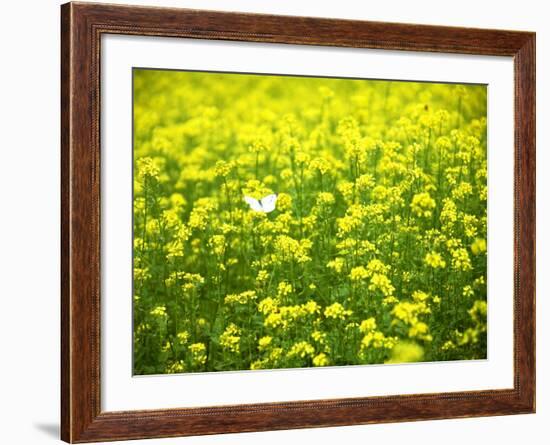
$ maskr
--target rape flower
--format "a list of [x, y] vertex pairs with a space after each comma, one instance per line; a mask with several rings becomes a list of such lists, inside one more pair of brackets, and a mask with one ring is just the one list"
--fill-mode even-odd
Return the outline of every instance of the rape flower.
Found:
[[338, 257], [333, 260], [332, 260], [327, 263], [327, 268], [332, 269], [337, 273], [341, 273], [344, 267], [345, 263], [343, 258]]
[[229, 162], [221, 161], [216, 162], [215, 171], [216, 176], [224, 178], [228, 177], [233, 170], [234, 170], [236, 166], [235, 162], [231, 161]]
[[472, 238], [476, 236], [477, 232], [477, 227], [478, 221], [477, 219], [474, 215], [464, 214], [462, 218], [463, 222], [465, 235], [469, 238]]
[[393, 349], [395, 342], [395, 338], [388, 338], [380, 331], [371, 330], [366, 333], [361, 342], [361, 349], [363, 352], [371, 347], [377, 349], [385, 348], [388, 349]]
[[258, 345], [260, 350], [264, 350], [268, 348], [271, 344], [273, 339], [273, 337], [269, 336], [265, 336], [261, 338], [260, 338], [258, 342]]
[[269, 273], [265, 270], [260, 270], [257, 275], [256, 280], [257, 283], [261, 285], [261, 284], [265, 284], [268, 281], [269, 277]]
[[297, 357], [304, 358], [308, 356], [312, 356], [316, 350], [308, 342], [302, 341], [294, 344], [290, 349], [287, 354], [288, 357]]
[[443, 201], [443, 207], [440, 215], [440, 219], [445, 228], [449, 228], [452, 227], [452, 224], [457, 221], [457, 209], [455, 204], [450, 198], [445, 198]]
[[144, 157], [137, 160], [137, 175], [140, 180], [158, 180], [160, 172], [160, 170], [151, 157]]
[[474, 255], [479, 255], [486, 252], [487, 250], [486, 240], [477, 238], [470, 246], [471, 250]]
[[339, 303], [335, 303], [325, 308], [324, 313], [325, 317], [330, 318], [344, 320], [348, 316], [349, 316], [354, 312], [351, 310], [347, 310]]
[[252, 370], [257, 370], [266, 368], [268, 365], [268, 361], [264, 359], [262, 360], [256, 360], [251, 363], [250, 368]]
[[422, 347], [416, 343], [403, 341], [396, 344], [393, 348], [391, 358], [385, 362], [388, 363], [398, 363], [417, 362], [422, 361], [424, 355], [424, 351]]
[[463, 248], [459, 248], [451, 251], [452, 259], [452, 267], [457, 270], [467, 271], [472, 269], [471, 262], [467, 250]]
[[189, 332], [185, 331], [182, 331], [177, 334], [177, 338], [179, 342], [179, 343], [183, 345], [187, 343], [190, 337], [190, 336]]
[[447, 351], [455, 349], [456, 347], [453, 341], [452, 340], [448, 340], [441, 346], [441, 350], [443, 351]]
[[183, 360], [179, 360], [169, 365], [167, 369], [167, 373], [171, 374], [180, 373], [184, 372], [187, 369]]
[[274, 242], [275, 252], [275, 257], [278, 262], [283, 263], [290, 261], [295, 261], [298, 263], [305, 263], [311, 261], [311, 257], [309, 256], [310, 250], [313, 244], [309, 239], [303, 239], [299, 241], [292, 238], [286, 235], [278, 235]]
[[364, 266], [357, 266], [352, 269], [349, 276], [350, 276], [351, 281], [355, 281], [356, 282], [361, 281], [366, 279], [371, 275]]
[[318, 314], [320, 311], [320, 305], [314, 301], [312, 300], [308, 300], [307, 302], [301, 305], [302, 310], [306, 313], [311, 315]]
[[446, 267], [446, 263], [442, 258], [440, 254], [436, 252], [431, 252], [425, 255], [424, 262], [425, 260], [426, 264], [435, 269], [439, 268], [443, 268], [442, 269]]
[[363, 193], [370, 189], [374, 187], [375, 183], [375, 180], [373, 176], [369, 174], [364, 174], [360, 176], [359, 176], [356, 181], [356, 185], [358, 190]]
[[333, 204], [334, 204], [335, 200], [334, 196], [332, 193], [328, 192], [321, 192], [317, 195], [316, 202], [318, 206], [329, 206]]
[[390, 279], [386, 276], [378, 273], [374, 273], [371, 278], [370, 283], [368, 289], [372, 291], [379, 291], [386, 297], [392, 296], [395, 289], [391, 283]]
[[435, 202], [427, 192], [422, 192], [424, 193], [414, 194], [411, 204], [411, 209], [416, 216], [427, 218], [432, 215], [432, 211], [435, 207]]
[[230, 294], [225, 297], [224, 300], [226, 304], [247, 304], [256, 300], [257, 296], [256, 291], [244, 291], [238, 294]]
[[214, 235], [210, 238], [209, 243], [209, 247], [211, 247], [214, 254], [220, 257], [224, 255], [226, 247], [226, 243], [225, 236], [223, 235]]
[[157, 317], [164, 317], [167, 315], [165, 306], [158, 306], [156, 307], [150, 311], [150, 314]]
[[284, 193], [279, 193], [277, 197], [277, 207], [280, 212], [286, 212], [292, 209], [292, 198], [289, 194], [282, 192]]
[[429, 295], [427, 293], [420, 291], [414, 291], [412, 295], [412, 297], [413, 301], [418, 302], [424, 302], [428, 300], [429, 299]]
[[235, 324], [232, 323], [226, 327], [226, 328], [219, 338], [220, 345], [224, 348], [234, 353], [239, 353], [240, 349], [240, 345], [241, 331]]
[[321, 345], [325, 345], [326, 344], [326, 340], [327, 334], [323, 332], [316, 330], [312, 332], [311, 336], [315, 342], [321, 344]]
[[259, 302], [258, 307], [259, 312], [265, 315], [267, 315], [273, 313], [277, 311], [279, 307], [279, 301], [270, 297], [268, 297]]
[[206, 362], [207, 357], [206, 354], [206, 347], [204, 343], [194, 343], [189, 346], [189, 349], [192, 355], [193, 362], [200, 365], [204, 365]]
[[453, 198], [460, 200], [473, 193], [473, 189], [470, 183], [466, 182], [461, 182], [454, 190], [453, 188], [452, 194]]
[[325, 353], [321, 352], [313, 358], [312, 363], [313, 361], [313, 365], [317, 367], [328, 366], [330, 362], [329, 361], [328, 357]]
[[485, 323], [487, 314], [487, 302], [482, 300], [476, 300], [473, 305], [469, 312], [472, 319], [478, 323]]
[[324, 158], [320, 157], [313, 159], [312, 160], [309, 165], [309, 168], [316, 171], [322, 175], [324, 175], [331, 171], [331, 165], [329, 161]]
[[293, 292], [293, 286], [290, 284], [284, 281], [283, 281], [278, 284], [278, 297], [281, 298], [287, 297], [289, 295]]
[[375, 330], [377, 326], [374, 317], [371, 317], [367, 319], [362, 321], [360, 326], [359, 328], [360, 332], [365, 333]]

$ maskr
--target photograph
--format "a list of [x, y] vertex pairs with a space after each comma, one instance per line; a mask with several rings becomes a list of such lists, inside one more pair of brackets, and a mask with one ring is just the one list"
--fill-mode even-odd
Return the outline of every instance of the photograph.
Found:
[[550, 201], [545, 192], [550, 189], [550, 124], [550, 23], [545, 2], [461, 2], [446, 8], [435, 0], [382, 2], [274, 0], [31, 0], [3, 5], [2, 134], [2, 280], [2, 432], [0, 445], [105, 444], [162, 445], [370, 445], [475, 445], [486, 439], [499, 445], [546, 445], [550, 422], [550, 322], [550, 276], [543, 265], [550, 264]]
[[294, 75], [192, 71], [134, 67], [132, 71], [133, 105], [133, 375], [147, 375], [408, 363], [487, 359], [487, 242], [487, 85], [382, 79], [311, 77]]

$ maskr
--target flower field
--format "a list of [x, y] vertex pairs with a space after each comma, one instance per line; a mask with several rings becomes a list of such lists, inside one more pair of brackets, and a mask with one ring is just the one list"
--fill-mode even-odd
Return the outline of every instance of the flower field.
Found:
[[[486, 86], [472, 85], [188, 72], [134, 69], [134, 264], [133, 268], [134, 374], [155, 374], [480, 359], [486, 358], [486, 273], [487, 189]], [[271, 196], [269, 206], [261, 199]]]

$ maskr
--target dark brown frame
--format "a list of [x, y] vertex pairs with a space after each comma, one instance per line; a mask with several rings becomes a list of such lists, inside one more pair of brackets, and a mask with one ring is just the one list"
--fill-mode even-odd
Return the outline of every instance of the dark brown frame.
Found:
[[[68, 3], [61, 6], [61, 150], [61, 353], [61, 438], [68, 443], [268, 430], [526, 413], [535, 413], [535, 33], [327, 19], [82, 3]], [[333, 46], [508, 56], [514, 57], [515, 87], [514, 344], [514, 389], [257, 404], [218, 407], [119, 412], [102, 412], [100, 406], [100, 106], [100, 36], [106, 33]]]

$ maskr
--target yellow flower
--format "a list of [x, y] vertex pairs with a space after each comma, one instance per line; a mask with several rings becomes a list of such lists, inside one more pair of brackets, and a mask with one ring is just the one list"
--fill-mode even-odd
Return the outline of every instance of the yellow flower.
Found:
[[186, 344], [189, 339], [190, 335], [187, 331], [182, 331], [177, 334], [177, 338], [178, 338], [180, 344]]
[[414, 214], [419, 217], [429, 218], [432, 214], [432, 210], [434, 209], [436, 204], [434, 199], [426, 192], [415, 194], [413, 197], [411, 204], [411, 208]]
[[371, 276], [375, 273], [386, 274], [390, 271], [390, 267], [386, 265], [381, 261], [377, 259], [374, 259], [368, 262], [367, 268], [369, 275], [370, 276]]
[[473, 190], [473, 189], [470, 183], [466, 182], [461, 182], [458, 187], [452, 190], [452, 195], [454, 199], [460, 200], [464, 199], [468, 195], [472, 194]]
[[266, 349], [271, 345], [273, 338], [270, 336], [265, 336], [261, 338], [260, 338], [258, 343], [260, 351]]
[[431, 311], [425, 302], [418, 302], [414, 303], [409, 301], [404, 301], [395, 305], [391, 312], [397, 319], [407, 324], [413, 325], [419, 322], [418, 318], [420, 315], [429, 314]]
[[144, 157], [137, 160], [137, 176], [142, 180], [158, 180], [160, 171], [158, 167], [155, 163], [152, 158], [148, 157]]
[[388, 277], [378, 273], [372, 275], [369, 286], [369, 290], [374, 291], [378, 290], [386, 297], [392, 296], [395, 289]]
[[292, 198], [289, 194], [285, 193], [279, 193], [277, 197], [277, 209], [281, 212], [286, 212], [291, 210], [292, 208]]
[[189, 350], [191, 351], [193, 361], [198, 364], [202, 365], [206, 363], [207, 356], [206, 355], [206, 347], [204, 343], [194, 343], [189, 346]]
[[443, 224], [444, 228], [448, 230], [452, 225], [453, 223], [457, 221], [457, 209], [455, 203], [449, 198], [445, 198], [443, 201], [443, 207], [440, 216], [440, 220]]
[[316, 330], [312, 332], [311, 336], [315, 342], [320, 343], [318, 344], [324, 345], [326, 341], [327, 334], [323, 332]]
[[469, 312], [472, 319], [478, 323], [485, 323], [487, 314], [487, 302], [482, 300], [476, 300], [473, 305]]
[[359, 328], [360, 332], [365, 333], [375, 330], [377, 325], [375, 320], [374, 317], [372, 317], [362, 321], [360, 326]]
[[332, 260], [327, 263], [327, 268], [332, 269], [337, 273], [341, 273], [345, 264], [344, 259], [339, 257]]
[[265, 315], [267, 315], [276, 312], [278, 309], [279, 302], [271, 297], [267, 297], [258, 303], [258, 308], [259, 312]]
[[301, 305], [301, 307], [305, 313], [312, 315], [314, 314], [318, 314], [320, 311], [320, 306], [316, 302], [312, 300], [308, 300], [307, 302]]
[[429, 299], [429, 295], [427, 293], [420, 291], [414, 291], [412, 295], [413, 300], [416, 302], [424, 302], [428, 300]]
[[424, 355], [424, 351], [422, 347], [416, 343], [403, 341], [396, 344], [393, 348], [391, 358], [385, 363], [396, 363], [417, 362], [422, 361]]
[[220, 257], [224, 255], [226, 247], [226, 243], [225, 236], [223, 235], [213, 235], [210, 239], [208, 244], [214, 254]]
[[268, 314], [264, 321], [264, 326], [274, 328], [281, 327], [285, 328], [288, 324], [288, 322], [284, 320], [280, 312], [273, 312]]
[[297, 357], [304, 358], [307, 356], [311, 356], [314, 354], [315, 350], [312, 345], [305, 341], [301, 341], [294, 344], [290, 349], [287, 354], [288, 357]]
[[234, 353], [239, 353], [240, 349], [240, 342], [241, 330], [234, 324], [232, 323], [226, 327], [226, 328], [219, 338], [220, 345], [224, 348]]
[[267, 367], [267, 360], [256, 360], [251, 363], [250, 368], [251, 370], [255, 370], [264, 369]]
[[375, 180], [373, 176], [369, 174], [363, 174], [357, 178], [356, 183], [357, 189], [362, 192], [365, 192], [373, 187], [375, 183]]
[[308, 167], [312, 170], [318, 171], [321, 175], [325, 175], [327, 173], [331, 170], [331, 164], [325, 158], [320, 157], [312, 159]]
[[329, 365], [329, 361], [328, 356], [324, 353], [322, 352], [320, 353], [314, 357], [312, 361], [314, 366], [320, 367]]
[[255, 291], [245, 291], [238, 294], [230, 294], [226, 296], [224, 300], [226, 304], [247, 304], [251, 302], [256, 300], [257, 296]]
[[361, 281], [369, 277], [370, 273], [362, 266], [353, 267], [350, 273], [350, 277], [351, 281]]
[[431, 252], [425, 255], [424, 261], [431, 267], [435, 269], [440, 268], [444, 268], [446, 267], [446, 263], [442, 258], [440, 254], [435, 252]]
[[158, 306], [153, 309], [150, 312], [151, 315], [159, 317], [164, 317], [167, 315], [165, 306]]
[[186, 369], [185, 364], [183, 360], [179, 360], [169, 365], [166, 370], [167, 373], [171, 374], [184, 372]]
[[257, 283], [259, 284], [263, 284], [267, 282], [269, 278], [269, 275], [267, 271], [265, 270], [260, 270], [257, 275], [256, 280]]
[[276, 259], [281, 263], [292, 261], [296, 261], [298, 263], [305, 263], [311, 261], [310, 250], [313, 244], [309, 239], [303, 239], [299, 241], [292, 238], [286, 235], [278, 235], [274, 243]]
[[227, 162], [223, 161], [218, 161], [216, 164], [215, 168], [215, 172], [216, 176], [220, 177], [225, 178], [230, 175], [231, 172], [235, 169], [236, 165], [234, 161]]
[[332, 193], [328, 192], [321, 192], [317, 195], [316, 202], [317, 206], [329, 206], [333, 204], [334, 204], [335, 200], [334, 196]]
[[454, 269], [458, 270], [467, 271], [472, 269], [471, 262], [467, 250], [463, 248], [459, 248], [451, 251], [452, 259], [452, 265]]
[[336, 302], [329, 306], [325, 308], [324, 314], [326, 318], [330, 318], [344, 320], [348, 316], [349, 316], [354, 312], [351, 310], [346, 310], [341, 304]]
[[417, 322], [411, 326], [408, 333], [409, 337], [416, 337], [429, 341], [432, 339], [430, 335], [428, 335], [428, 327], [426, 323], [422, 322]]
[[471, 245], [471, 250], [474, 255], [479, 255], [486, 252], [487, 250], [486, 240], [477, 238]]

